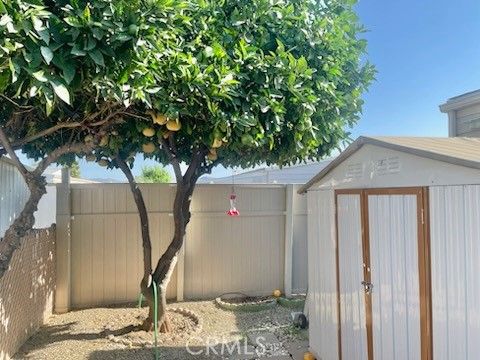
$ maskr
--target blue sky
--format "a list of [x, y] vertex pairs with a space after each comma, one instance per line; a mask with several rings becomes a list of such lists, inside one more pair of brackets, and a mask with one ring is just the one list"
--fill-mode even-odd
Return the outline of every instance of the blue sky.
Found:
[[[438, 110], [438, 105], [450, 97], [480, 88], [480, 0], [360, 0], [356, 8], [361, 21], [369, 31], [363, 35], [368, 41], [368, 58], [378, 69], [377, 79], [364, 97], [365, 103], [363, 114], [357, 126], [352, 129], [352, 136], [369, 135], [447, 136], [447, 117]], [[104, 170], [95, 165], [82, 164], [82, 176], [86, 178], [111, 178], [124, 181], [121, 173]], [[214, 171], [213, 176], [230, 175], [232, 171], [219, 168]], [[139, 173], [143, 161], [139, 161], [134, 170]]]

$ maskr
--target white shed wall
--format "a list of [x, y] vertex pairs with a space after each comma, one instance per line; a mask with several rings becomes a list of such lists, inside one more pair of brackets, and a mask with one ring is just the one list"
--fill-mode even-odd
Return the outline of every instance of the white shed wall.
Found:
[[308, 274], [309, 280], [308, 298], [309, 310], [309, 329], [310, 349], [318, 359], [338, 359], [338, 323], [337, 300], [336, 269], [336, 257], [334, 192], [329, 190], [321, 191], [308, 191], [308, 258], [309, 270]]
[[467, 186], [443, 186], [430, 188], [431, 247], [433, 334], [434, 360], [463, 360], [480, 358], [480, 282], [478, 278], [480, 270], [480, 185], [471, 185]]
[[451, 164], [376, 146], [370, 144], [366, 144], [351, 156], [335, 168], [317, 183], [313, 185], [310, 189], [323, 188], [334, 188], [338, 189], [349, 188], [375, 188], [442, 185], [474, 184], [479, 182], [479, 170]]

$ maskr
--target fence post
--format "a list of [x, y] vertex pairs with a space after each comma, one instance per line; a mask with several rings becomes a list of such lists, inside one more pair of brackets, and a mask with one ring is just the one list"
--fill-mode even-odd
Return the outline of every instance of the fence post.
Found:
[[286, 207], [285, 230], [285, 250], [284, 273], [284, 292], [286, 297], [290, 297], [292, 295], [293, 265], [292, 266], [293, 256], [293, 234], [294, 212], [294, 188], [292, 184], [288, 184], [286, 187]]
[[71, 265], [71, 212], [70, 189], [70, 174], [69, 169], [65, 168], [62, 171], [62, 183], [57, 185], [57, 195], [56, 238], [56, 281], [55, 304], [55, 313], [64, 313], [69, 311], [71, 302], [70, 295]]
[[183, 245], [179, 251], [178, 255], [177, 266], [177, 301], [180, 302], [184, 301], [184, 283], [185, 273], [184, 268], [185, 270], [185, 254], [186, 240], [187, 236], [185, 234]]

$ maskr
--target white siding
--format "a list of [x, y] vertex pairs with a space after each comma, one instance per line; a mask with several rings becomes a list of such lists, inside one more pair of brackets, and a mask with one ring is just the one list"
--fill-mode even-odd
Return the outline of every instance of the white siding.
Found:
[[333, 191], [308, 191], [308, 237], [309, 287], [308, 291], [309, 297], [309, 331], [310, 347], [318, 359], [333, 360], [338, 359], [338, 332], [336, 270], [335, 248], [334, 196]]
[[417, 211], [416, 195], [371, 195], [368, 197], [369, 215], [371, 274], [371, 280], [374, 285], [372, 295], [372, 311], [374, 359], [406, 360], [420, 360], [420, 305], [418, 260]]
[[480, 134], [480, 104], [475, 104], [456, 111], [455, 113], [456, 125], [456, 136], [467, 136], [478, 137]]
[[430, 188], [431, 236], [432, 288], [433, 328], [434, 358], [438, 360], [456, 360], [477, 359], [480, 355], [480, 283], [478, 277], [480, 270], [480, 185], [471, 185], [469, 186], [456, 186], [434, 187]]
[[361, 218], [361, 202], [359, 193], [352, 195], [337, 195], [338, 236], [339, 268], [341, 328], [342, 358], [353, 360], [367, 360], [366, 322], [366, 313], [364, 287], [362, 287], [363, 275], [362, 227]]
[[2, 237], [10, 225], [20, 213], [29, 195], [29, 191], [21, 175], [12, 164], [6, 160], [0, 160], [0, 238]]
[[[373, 188], [446, 185], [469, 184], [479, 183], [479, 170], [451, 164], [380, 147], [367, 144], [360, 149], [332, 170], [316, 184], [312, 185], [311, 189], [320, 188], [324, 189]], [[379, 165], [386, 164], [386, 169]]]

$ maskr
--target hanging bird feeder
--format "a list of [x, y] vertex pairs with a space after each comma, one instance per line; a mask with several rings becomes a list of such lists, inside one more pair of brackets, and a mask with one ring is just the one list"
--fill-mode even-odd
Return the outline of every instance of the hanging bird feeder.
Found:
[[233, 186], [232, 185], [232, 190], [230, 196], [230, 208], [227, 212], [227, 215], [232, 217], [239, 216], [240, 214], [238, 210], [236, 208], [236, 199], [237, 197]]

